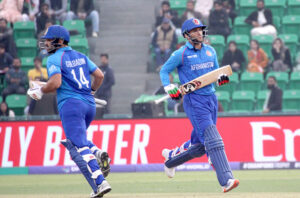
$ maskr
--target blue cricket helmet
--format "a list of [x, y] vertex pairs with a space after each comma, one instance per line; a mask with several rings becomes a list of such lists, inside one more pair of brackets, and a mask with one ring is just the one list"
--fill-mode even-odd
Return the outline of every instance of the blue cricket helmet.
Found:
[[54, 25], [50, 26], [47, 30], [45, 35], [40, 38], [45, 39], [56, 39], [54, 38], [63, 39], [65, 41], [69, 42], [70, 41], [70, 37], [69, 32], [65, 27], [58, 25]]
[[183, 36], [184, 34], [189, 32], [193, 29], [197, 28], [201, 27], [199, 28], [205, 29], [206, 27], [206, 25], [203, 25], [201, 21], [200, 20], [195, 18], [190, 18], [192, 19], [187, 19], [183, 24], [181, 29], [182, 33]]

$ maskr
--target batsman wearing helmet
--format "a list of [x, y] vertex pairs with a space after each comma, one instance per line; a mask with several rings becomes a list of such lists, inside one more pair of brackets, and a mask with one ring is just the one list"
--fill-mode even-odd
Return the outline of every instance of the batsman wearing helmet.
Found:
[[[179, 147], [172, 150], [165, 149], [161, 152], [165, 160], [165, 172], [170, 178], [175, 176], [175, 167], [188, 161], [196, 157], [201, 157], [206, 153], [216, 172], [218, 180], [224, 192], [227, 192], [238, 186], [239, 181], [234, 178], [225, 153], [223, 141], [216, 127], [218, 104], [215, 93], [215, 89], [213, 83], [204, 87], [185, 95], [183, 99], [183, 103], [184, 109], [193, 127], [190, 140], [184, 143]], [[163, 66], [160, 72], [160, 77], [165, 90], [169, 94], [172, 99], [180, 99], [182, 95], [179, 88], [175, 85], [170, 83], [168, 74], [177, 68], [179, 77], [181, 84], [184, 84], [219, 67], [217, 59], [217, 55], [213, 47], [202, 43], [206, 33], [206, 26], [202, 24], [200, 20], [192, 18], [185, 21], [182, 26], [182, 34], [187, 40], [186, 44], [174, 52]], [[228, 76], [224, 75], [220, 75], [217, 84], [219, 86], [229, 82]]]
[[[92, 93], [98, 89], [102, 83], [104, 76], [100, 69], [87, 57], [68, 46], [70, 38], [69, 33], [63, 26], [55, 25], [51, 25], [48, 29], [42, 39], [44, 39], [43, 46], [50, 55], [47, 61], [47, 70], [49, 79], [46, 85], [42, 86], [37, 84], [30, 88], [27, 93], [35, 100], [40, 100], [45, 92], [46, 93], [57, 91], [57, 96], [58, 108], [65, 134], [67, 139], [60, 142], [69, 150], [71, 158], [75, 162], [93, 190], [90, 197], [102, 197], [111, 190], [111, 187], [105, 178], [109, 172], [110, 168], [109, 164], [110, 160], [107, 153], [96, 147], [92, 142], [87, 140], [86, 131], [95, 115], [96, 108], [94, 98]], [[90, 73], [95, 79], [91, 82]]]

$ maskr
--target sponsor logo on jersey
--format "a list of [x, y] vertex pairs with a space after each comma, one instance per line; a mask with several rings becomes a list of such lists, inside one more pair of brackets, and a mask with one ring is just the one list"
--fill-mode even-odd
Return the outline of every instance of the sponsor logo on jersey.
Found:
[[197, 58], [197, 55], [195, 54], [196, 55], [191, 55], [186, 57], [190, 59], [191, 58]]
[[214, 63], [212, 62], [208, 62], [204, 63], [191, 65], [191, 69], [192, 71], [197, 70], [203, 69], [210, 68], [214, 66]]
[[193, 20], [194, 24], [199, 25], [200, 23], [201, 22], [197, 19], [195, 19]]
[[84, 58], [78, 58], [80, 59], [76, 59], [69, 61], [65, 61], [66, 66], [69, 67], [73, 67], [80, 66], [86, 64], [86, 62]]
[[208, 56], [212, 56], [212, 53], [208, 50], [206, 50], [206, 55]]
[[57, 71], [61, 71], [54, 65], [52, 65], [48, 68], [50, 69], [48, 69], [50, 74], [56, 72]]

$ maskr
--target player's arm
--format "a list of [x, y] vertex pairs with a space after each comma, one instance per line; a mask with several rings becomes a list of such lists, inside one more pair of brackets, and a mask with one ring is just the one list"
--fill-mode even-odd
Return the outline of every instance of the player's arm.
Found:
[[176, 85], [172, 84], [170, 84], [169, 73], [170, 73], [177, 67], [182, 64], [182, 55], [183, 51], [181, 47], [180, 49], [174, 52], [173, 53], [163, 66], [160, 71], [160, 76], [162, 83], [164, 87], [165, 92], [169, 94], [172, 99], [179, 99], [183, 96], [182, 95], [180, 91]]
[[93, 80], [91, 87], [92, 91], [96, 91], [101, 85], [103, 81], [104, 77], [104, 75], [102, 71], [98, 68], [97, 67], [93, 73], [92, 72]]
[[103, 81], [104, 77], [104, 75], [102, 71], [98, 68], [96, 64], [87, 57], [85, 58], [87, 58], [87, 62], [89, 69], [90, 74], [93, 76], [93, 80], [91, 86], [92, 93], [94, 93], [101, 85]]
[[41, 88], [42, 93], [47, 93], [54, 92], [60, 87], [62, 82], [61, 78], [61, 74], [57, 73], [50, 77], [46, 84]]

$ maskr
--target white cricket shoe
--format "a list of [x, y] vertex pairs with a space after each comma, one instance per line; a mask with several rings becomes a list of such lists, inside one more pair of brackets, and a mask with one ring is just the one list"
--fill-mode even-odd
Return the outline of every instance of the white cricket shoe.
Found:
[[90, 196], [90, 198], [99, 198], [103, 197], [103, 195], [111, 191], [111, 187], [107, 181], [105, 180], [99, 185], [98, 186], [97, 193], [92, 192]]
[[[169, 178], [173, 178], [175, 175], [175, 167], [171, 168], [169, 168], [164, 165], [164, 170], [166, 174]], [[165, 163], [168, 159], [169, 161], [169, 154], [172, 150], [167, 149], [163, 149], [162, 154], [162, 155], [165, 159]]]
[[237, 179], [229, 179], [226, 185], [222, 187], [224, 193], [228, 192], [233, 189], [237, 187], [239, 184], [239, 180]]

